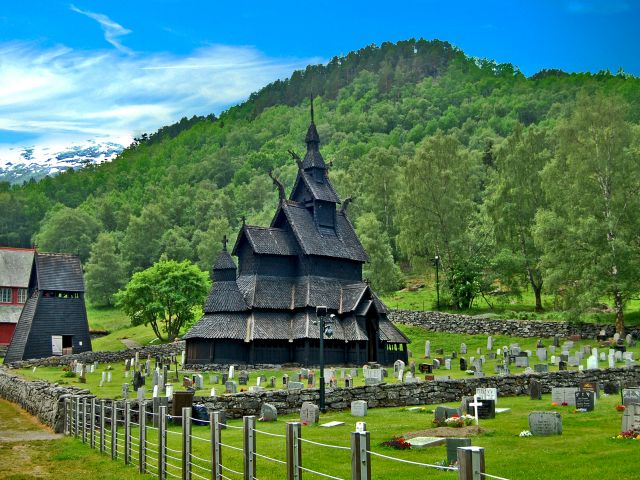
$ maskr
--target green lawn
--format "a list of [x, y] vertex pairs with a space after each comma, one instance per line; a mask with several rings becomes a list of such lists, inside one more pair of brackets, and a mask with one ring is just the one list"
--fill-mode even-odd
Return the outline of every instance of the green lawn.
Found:
[[[551, 407], [550, 395], [544, 395], [541, 401], [532, 401], [525, 397], [500, 397], [497, 406], [511, 408], [511, 412], [499, 414], [495, 419], [479, 421], [483, 432], [472, 439], [472, 445], [485, 447], [486, 469], [488, 473], [510, 479], [535, 479], [573, 480], [577, 478], [613, 478], [628, 479], [637, 478], [637, 462], [632, 459], [640, 455], [640, 441], [613, 439], [619, 433], [622, 415], [613, 408], [619, 403], [619, 396], [604, 396], [598, 400], [595, 411], [587, 413], [575, 413], [571, 407]], [[435, 464], [446, 460], [446, 451], [444, 446], [398, 451], [379, 445], [395, 435], [403, 435], [432, 427], [433, 413], [429, 411], [413, 412], [402, 408], [370, 409], [365, 419], [352, 417], [349, 412], [334, 412], [322, 415], [321, 422], [342, 421], [346, 425], [333, 428], [325, 428], [315, 425], [302, 426], [302, 438], [326, 444], [350, 447], [350, 434], [357, 420], [365, 420], [371, 435], [371, 451], [411, 461]], [[302, 463], [305, 467], [345, 479], [350, 478], [350, 451], [333, 449], [303, 442]], [[455, 480], [457, 474], [392, 461], [374, 456], [372, 460], [372, 477], [376, 479], [419, 478]], [[517, 435], [528, 428], [528, 414], [532, 411], [561, 411], [563, 423], [562, 436], [521, 438]], [[257, 453], [285, 461], [285, 439], [257, 432]], [[209, 426], [193, 426], [192, 453], [202, 459], [210, 459]], [[284, 466], [262, 458], [257, 458], [257, 478], [264, 480], [280, 480], [285, 477]], [[286, 421], [299, 421], [298, 415], [286, 415], [271, 423], [258, 422], [257, 429], [263, 432], [284, 435]], [[242, 453], [224, 446], [222, 451], [223, 465], [242, 472]], [[222, 443], [237, 447], [242, 446], [242, 430], [227, 429], [222, 432]], [[180, 427], [171, 425], [168, 437], [168, 448], [179, 451], [181, 447]], [[180, 453], [168, 452], [178, 460], [169, 458], [171, 472], [179, 476]], [[157, 430], [148, 429], [147, 436], [150, 446], [157, 443]], [[228, 420], [229, 425], [239, 428], [242, 424], [242, 420]], [[207, 468], [207, 462], [195, 459], [196, 463]], [[205, 470], [195, 469], [200, 475], [208, 476]], [[233, 479], [240, 477], [225, 471]], [[136, 437], [138, 433], [134, 426], [132, 433]], [[316, 476], [305, 474], [309, 479]]]

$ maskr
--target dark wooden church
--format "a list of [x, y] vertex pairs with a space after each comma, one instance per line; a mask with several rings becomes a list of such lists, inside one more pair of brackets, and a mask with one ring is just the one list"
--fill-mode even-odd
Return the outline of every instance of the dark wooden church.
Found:
[[28, 288], [28, 298], [23, 308], [5, 358], [5, 363], [50, 356], [85, 352], [92, 350], [84, 298], [84, 286], [82, 269], [80, 259], [73, 255], [35, 252]]
[[319, 364], [319, 328], [316, 316], [316, 306], [327, 306], [329, 314], [333, 314], [333, 337], [324, 341], [325, 361], [330, 364], [350, 364], [361, 365], [367, 362], [390, 364], [399, 359], [407, 361], [407, 338], [388, 320], [386, 307], [362, 279], [362, 265], [368, 258], [346, 214], [346, 205], [339, 208], [341, 202], [328, 177], [327, 167], [319, 150], [319, 136], [314, 122], [312, 109], [312, 120], [306, 136], [307, 151], [303, 160], [297, 159], [299, 170], [290, 198], [286, 199], [283, 186], [274, 178], [280, 194], [279, 206], [269, 228], [243, 225], [231, 253], [238, 257], [238, 269], [227, 250], [226, 242], [213, 268], [214, 284], [204, 306], [204, 317], [185, 335], [188, 363], [196, 364], [217, 363], [261, 363], [278, 364], [294, 362], [306, 365]]

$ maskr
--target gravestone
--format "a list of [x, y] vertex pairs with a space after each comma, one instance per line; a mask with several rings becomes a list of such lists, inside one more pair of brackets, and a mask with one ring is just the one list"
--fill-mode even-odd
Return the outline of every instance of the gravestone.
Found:
[[141, 374], [140, 372], [136, 371], [133, 376], [133, 387], [136, 391], [144, 385], [145, 385], [145, 379]]
[[517, 367], [524, 368], [529, 366], [529, 360], [528, 356], [516, 356], [515, 359], [515, 366]]
[[229, 378], [228, 373], [222, 373], [221, 378], [221, 384], [225, 385], [228, 380], [229, 382]]
[[471, 446], [471, 438], [446, 438], [447, 461], [449, 465], [454, 465], [457, 461], [457, 449], [460, 447], [466, 447]]
[[575, 387], [554, 387], [551, 392], [552, 396], [552, 402], [557, 403], [559, 406], [565, 403], [569, 406], [575, 406], [575, 393], [579, 389]]
[[604, 393], [609, 394], [618, 394], [619, 392], [619, 384], [616, 382], [605, 382], [604, 385]]
[[487, 351], [492, 351], [493, 349], [493, 338], [490, 334], [487, 339]]
[[319, 407], [311, 402], [303, 402], [300, 412], [300, 422], [305, 425], [308, 424], [316, 424], [319, 422], [320, 412]]
[[396, 360], [393, 365], [394, 369], [394, 376], [395, 376], [400, 379], [405, 367], [405, 363], [401, 360]]
[[535, 364], [534, 367], [534, 371], [537, 373], [547, 373], [548, 371], [548, 365], [546, 364]]
[[559, 371], [566, 371], [567, 369], [567, 363], [564, 361], [559, 361], [558, 363]]
[[461, 412], [465, 412], [469, 411], [469, 404], [474, 401], [474, 397], [472, 396], [463, 396], [461, 400]]
[[640, 404], [630, 404], [624, 411], [622, 419], [622, 425], [621, 432], [627, 432], [632, 430], [636, 431], [640, 430]]
[[304, 384], [301, 382], [289, 381], [286, 386], [288, 390], [300, 390], [304, 388]]
[[277, 421], [277, 411], [276, 407], [271, 404], [265, 403], [261, 405], [261, 421]]
[[595, 382], [582, 382], [578, 385], [580, 390], [592, 391], [596, 394], [596, 399], [600, 397], [600, 387], [599, 383]]
[[[477, 406], [478, 419], [491, 419], [495, 418], [496, 412], [495, 405], [495, 401], [487, 399], [486, 400], [482, 400], [478, 398], [478, 402], [482, 404]], [[474, 407], [470, 404], [468, 407], [467, 413], [475, 416], [475, 412]]]
[[196, 390], [200, 390], [204, 389], [204, 380], [203, 375], [199, 374], [196, 374], [195, 377], [195, 386]]
[[583, 390], [575, 392], [575, 406], [577, 410], [581, 410], [589, 412], [594, 410], [595, 402], [595, 392], [588, 390]]
[[411, 361], [410, 364], [410, 372], [414, 377], [416, 373], [416, 365], [415, 361]]
[[285, 389], [289, 380], [289, 376], [286, 374], [284, 374], [282, 378], [282, 384]]
[[436, 422], [441, 423], [445, 421], [448, 418], [455, 416], [461, 416], [462, 412], [460, 408], [454, 408], [443, 406], [438, 406], [435, 410], [434, 417]]
[[488, 400], [492, 400], [497, 403], [498, 396], [496, 388], [476, 388], [476, 395], [481, 401]]
[[633, 404], [640, 404], [640, 388], [622, 388], [622, 395], [623, 405], [626, 407]]
[[225, 389], [226, 393], [237, 393], [237, 388], [238, 386], [236, 382], [231, 380], [225, 383]]
[[466, 355], [467, 353], [467, 345], [465, 343], [461, 343], [460, 348], [460, 354], [462, 355]]
[[243, 370], [244, 371], [239, 372], [238, 377], [238, 384], [241, 385], [247, 385], [249, 380], [249, 376], [247, 372]]
[[547, 352], [546, 348], [537, 348], [536, 350], [536, 354], [538, 358], [541, 362], [543, 362], [547, 360]]
[[533, 400], [541, 400], [542, 396], [542, 387], [541, 383], [537, 380], [533, 379], [531, 379], [529, 385], [529, 391], [530, 399]]
[[425, 358], [430, 358], [431, 344], [432, 343], [428, 340], [426, 340], [425, 343]]
[[557, 348], [560, 344], [560, 335], [554, 335], [553, 340], [553, 346]]
[[276, 386], [276, 378], [275, 376], [271, 376], [269, 379], [269, 387], [271, 388], [275, 388]]
[[353, 387], [353, 380], [351, 376], [349, 375], [348, 374], [344, 381], [345, 383], [345, 388], [349, 388]]
[[587, 369], [597, 369], [598, 367], [598, 361], [596, 356], [594, 355], [592, 355], [588, 357], [587, 362]]
[[145, 388], [141, 387], [136, 390], [137, 392], [137, 400], [139, 401], [143, 401], [145, 397]]
[[466, 371], [468, 368], [467, 362], [465, 358], [461, 357], [459, 360], [459, 365], [460, 371]]
[[351, 415], [354, 416], [359, 417], [363, 417], [367, 415], [367, 402], [363, 400], [357, 400], [351, 402]]
[[532, 434], [536, 436], [557, 435], [562, 435], [562, 418], [559, 412], [531, 412], [528, 417], [529, 425], [529, 429]]
[[451, 359], [447, 358], [445, 360], [445, 369], [447, 370], [451, 370]]
[[235, 371], [235, 366], [231, 365], [228, 370], [228, 380], [233, 380]]
[[129, 384], [127, 383], [123, 384], [122, 385], [122, 397], [125, 401], [126, 400], [128, 399], [129, 389]]
[[358, 377], [358, 369], [355, 368], [351, 368], [350, 370], [350, 374], [352, 378], [354, 378]]
[[382, 371], [381, 369], [374, 369], [370, 368], [364, 370], [365, 380], [365, 385], [376, 385], [382, 383], [383, 380]]

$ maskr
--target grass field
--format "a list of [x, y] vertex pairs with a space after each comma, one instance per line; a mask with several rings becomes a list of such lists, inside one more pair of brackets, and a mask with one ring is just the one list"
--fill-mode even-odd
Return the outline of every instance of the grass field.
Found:
[[[604, 396], [598, 400], [595, 411], [586, 413], [575, 413], [572, 407], [553, 407], [549, 395], [544, 395], [542, 400], [534, 401], [524, 397], [500, 397], [498, 407], [511, 408], [511, 412], [499, 414], [495, 419], [479, 421], [483, 432], [472, 439], [472, 445], [485, 447], [486, 469], [488, 473], [509, 479], [548, 480], [572, 480], [576, 478], [605, 478], [628, 479], [638, 478], [636, 459], [640, 453], [640, 441], [614, 439], [621, 427], [621, 414], [613, 408], [620, 402], [619, 396]], [[433, 412], [430, 408], [415, 412], [402, 408], [381, 409], [370, 409], [366, 418], [354, 418], [347, 412], [332, 412], [321, 416], [321, 423], [332, 421], [346, 422], [344, 426], [325, 428], [315, 425], [302, 426], [302, 438], [325, 444], [350, 447], [350, 434], [357, 420], [365, 420], [371, 435], [372, 452], [412, 461], [434, 464], [447, 460], [444, 446], [399, 451], [379, 445], [392, 437], [432, 428]], [[307, 443], [302, 444], [302, 463], [305, 467], [343, 479], [350, 479], [350, 452]], [[373, 456], [372, 461], [372, 479], [418, 478], [455, 480], [457, 474], [397, 462]], [[279, 416], [278, 422], [257, 422], [257, 453], [285, 461], [285, 439], [262, 433], [284, 435], [286, 421], [300, 421], [297, 415]], [[559, 436], [522, 438], [517, 435], [528, 428], [528, 414], [532, 411], [558, 411], [562, 414], [563, 434]], [[201, 459], [210, 459], [209, 426], [193, 426], [192, 453]], [[180, 426], [170, 426], [167, 437], [171, 455], [169, 471], [179, 476], [181, 440]], [[280, 480], [285, 477], [285, 466], [258, 457], [256, 478], [263, 480]], [[228, 420], [227, 424], [233, 427], [222, 431], [222, 442], [233, 447], [242, 447], [242, 420]], [[222, 447], [223, 465], [238, 471], [242, 471], [242, 452]], [[147, 440], [150, 445], [157, 444], [157, 430], [147, 429]], [[207, 462], [195, 459], [195, 463], [207, 468]], [[201, 475], [208, 476], [206, 470], [194, 469]], [[77, 450], [79, 455], [90, 450], [86, 447]], [[306, 473], [304, 478], [321, 478]], [[138, 433], [134, 427], [132, 433], [135, 439]], [[225, 471], [233, 479], [240, 477]], [[448, 406], [460, 406], [449, 402]]]
[[[431, 357], [450, 355], [454, 351], [459, 352], [461, 341], [467, 344], [468, 352], [465, 356], [470, 369], [470, 358], [481, 356], [477, 352], [478, 347], [487, 358], [483, 369], [488, 377], [493, 375], [497, 360], [490, 360], [486, 349], [487, 335], [468, 335], [426, 331], [420, 327], [398, 326], [413, 342], [408, 346], [412, 356], [409, 358], [418, 364], [433, 361], [424, 359], [424, 346], [427, 339], [431, 341]], [[131, 383], [131, 377], [125, 378], [124, 362], [110, 365], [112, 374], [112, 382], [99, 386], [103, 372], [109, 365], [103, 364], [93, 373], [86, 373], [87, 384], [80, 384], [78, 379], [65, 377], [64, 367], [38, 367], [34, 373], [32, 369], [23, 369], [16, 371], [29, 379], [42, 379], [52, 382], [71, 385], [89, 389], [94, 394], [101, 398], [121, 398], [121, 383]], [[536, 339], [505, 336], [494, 336], [494, 350], [518, 342], [522, 350], [531, 350], [534, 354], [530, 359], [531, 368], [540, 361], [535, 356]], [[240, 389], [248, 389], [250, 385], [255, 385], [258, 376], [268, 377], [276, 376], [276, 388], [282, 388], [282, 376], [286, 373], [291, 376], [297, 370], [291, 369], [250, 371], [250, 383], [246, 386], [239, 386]], [[434, 370], [434, 375], [449, 376], [454, 379], [469, 377], [467, 373], [459, 370], [459, 359], [452, 359], [452, 370], [443, 369]], [[216, 372], [204, 372], [205, 389], [197, 391], [197, 395], [209, 395], [211, 388], [215, 388], [218, 395], [224, 394], [224, 385], [210, 383], [208, 378]], [[179, 371], [178, 381], [173, 370], [170, 379], [175, 391], [183, 390], [181, 377], [195, 373], [188, 371]], [[593, 340], [581, 340], [574, 343], [573, 351], [578, 350], [584, 345], [598, 346]], [[364, 384], [362, 369], [358, 369], [358, 376], [354, 380], [355, 386]], [[524, 372], [524, 368], [517, 368], [512, 364], [509, 369], [515, 374]], [[640, 358], [640, 345], [628, 350], [634, 352], [636, 358]], [[435, 351], [441, 347], [444, 351], [443, 355], [436, 355]], [[151, 396], [150, 382], [147, 386], [147, 396]], [[545, 346], [551, 345], [551, 339], [544, 339]], [[387, 383], [395, 383], [397, 379], [387, 378]], [[558, 366], [550, 365], [549, 371], [557, 370]], [[340, 367], [336, 370], [340, 385]], [[600, 362], [601, 367], [607, 366], [606, 362]], [[618, 362], [617, 366], [623, 366], [625, 362]], [[586, 366], [586, 357], [581, 363]], [[569, 367], [570, 370], [577, 370], [577, 367]], [[134, 396], [132, 389], [130, 395]]]
[[[112, 461], [107, 457], [82, 446], [81, 442], [72, 438], [55, 438], [47, 427], [40, 424], [30, 415], [12, 403], [0, 399], [0, 458], [2, 462], [0, 469], [0, 478], [7, 480], [31, 480], [40, 479], [51, 480], [63, 478], [97, 478], [109, 480], [128, 480], [147, 479], [153, 477], [138, 474], [135, 469]], [[43, 433], [54, 438], [47, 440], [33, 440], [41, 437]], [[5, 433], [11, 433], [11, 441], [1, 439]]]

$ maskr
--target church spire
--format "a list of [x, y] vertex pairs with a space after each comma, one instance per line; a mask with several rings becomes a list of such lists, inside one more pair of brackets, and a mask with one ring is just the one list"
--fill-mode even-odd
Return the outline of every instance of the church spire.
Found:
[[213, 268], [213, 277], [214, 281], [224, 281], [235, 280], [236, 274], [236, 266], [227, 250], [227, 246], [228, 240], [226, 235], [224, 235], [222, 241], [222, 249], [215, 262]]
[[316, 168], [326, 170], [326, 165], [319, 151], [319, 146], [320, 140], [315, 123], [314, 115], [313, 94], [310, 99], [310, 110], [311, 122], [306, 135], [305, 141], [307, 145], [307, 151], [302, 164], [303, 170], [308, 170], [312, 168]]

